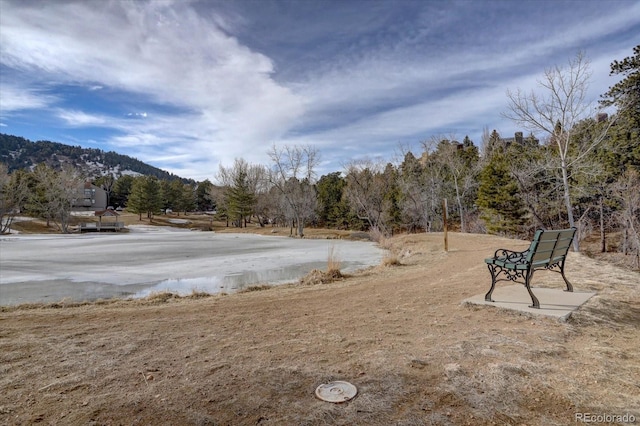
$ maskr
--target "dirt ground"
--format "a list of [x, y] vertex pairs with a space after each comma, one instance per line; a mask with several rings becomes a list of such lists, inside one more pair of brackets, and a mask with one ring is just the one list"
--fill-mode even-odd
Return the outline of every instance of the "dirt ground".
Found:
[[[209, 425], [491, 425], [565, 425], [574, 423], [577, 414], [630, 415], [640, 424], [640, 274], [570, 252], [566, 274], [576, 289], [599, 292], [566, 322], [488, 307], [461, 304], [462, 299], [488, 291], [490, 276], [482, 260], [498, 248], [524, 248], [528, 243], [483, 235], [449, 234], [449, 253], [443, 251], [442, 234], [399, 235], [383, 243], [392, 253], [385, 264], [329, 284], [290, 285], [224, 296], [176, 298], [161, 294], [145, 300], [100, 302], [76, 306], [63, 304], [0, 309], [0, 424]], [[346, 380], [358, 387], [357, 397], [337, 405], [316, 399], [314, 392], [319, 385], [335, 380]], [[555, 273], [537, 272], [535, 286], [562, 288], [561, 278]]]

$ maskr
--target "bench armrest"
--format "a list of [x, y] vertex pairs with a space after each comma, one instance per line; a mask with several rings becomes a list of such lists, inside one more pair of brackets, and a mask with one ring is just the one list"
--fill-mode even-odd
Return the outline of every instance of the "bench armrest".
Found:
[[494, 254], [493, 258], [498, 259], [505, 260], [514, 263], [525, 263], [524, 259], [525, 260], [529, 252], [529, 249], [519, 252], [506, 249], [498, 249]]

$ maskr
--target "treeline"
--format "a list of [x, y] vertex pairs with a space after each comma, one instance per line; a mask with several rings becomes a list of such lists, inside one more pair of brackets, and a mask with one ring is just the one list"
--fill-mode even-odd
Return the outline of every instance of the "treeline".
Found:
[[[180, 179], [187, 183], [196, 183], [192, 180], [183, 179], [168, 172], [145, 163], [135, 158], [110, 151], [106, 152], [100, 149], [66, 145], [61, 143], [46, 141], [33, 142], [21, 137], [5, 134], [0, 134], [0, 162], [5, 164], [10, 172], [21, 169], [31, 169], [39, 164], [45, 164], [55, 169], [60, 170], [66, 165], [82, 170], [87, 177], [94, 178], [103, 174], [114, 174], [119, 177], [123, 171], [129, 171], [148, 176], [154, 176], [162, 180]], [[87, 163], [95, 165], [95, 169], [91, 169]]]
[[213, 185], [209, 180], [197, 183], [185, 183], [179, 179], [167, 180], [160, 180], [154, 176], [143, 176], [133, 177], [128, 174], [117, 179], [110, 176], [99, 177], [94, 183], [106, 191], [108, 196], [108, 203], [115, 207], [126, 207], [129, 212], [136, 213], [140, 215], [145, 214], [148, 219], [152, 219], [154, 214], [162, 212], [172, 211], [179, 215], [181, 211], [186, 213], [195, 211], [204, 212], [211, 211], [215, 208], [215, 204], [211, 196]]
[[[85, 177], [76, 169], [70, 166], [55, 169], [43, 163], [37, 165], [32, 170], [20, 169], [10, 173], [6, 164], [0, 162], [0, 233], [8, 232], [15, 216], [19, 214], [45, 219], [48, 226], [54, 226], [64, 233], [68, 233], [71, 213], [74, 209], [83, 209], [83, 202], [86, 197], [86, 191], [92, 191]], [[207, 180], [198, 184], [184, 183], [179, 179], [161, 180], [154, 176], [136, 176], [124, 175], [117, 179], [110, 174], [94, 180], [93, 184], [102, 188], [107, 194], [107, 202], [110, 206], [123, 207], [134, 213], [146, 214], [151, 220], [154, 214], [170, 209], [178, 212], [204, 211], [214, 208], [210, 195], [213, 185]]]
[[[580, 54], [566, 68], [556, 67], [545, 72], [541, 93], [509, 92], [510, 110], [505, 115], [532, 133], [517, 132], [513, 137], [503, 137], [495, 130], [485, 131], [479, 146], [468, 138], [458, 141], [451, 137], [434, 137], [422, 142], [420, 152], [404, 152], [401, 162], [371, 161], [352, 161], [344, 170], [317, 177], [316, 172], [320, 154], [311, 146], [273, 146], [268, 153], [271, 161], [269, 165], [250, 164], [241, 158], [229, 167], [220, 166], [216, 178], [218, 186], [210, 182], [186, 183], [176, 179], [163, 182], [154, 176], [112, 178], [104, 177], [94, 181], [110, 194], [110, 203], [151, 218], [163, 209], [185, 211], [214, 209], [226, 225], [242, 227], [253, 221], [262, 226], [273, 224], [290, 226], [292, 234], [303, 236], [305, 225], [368, 231], [375, 235], [391, 235], [398, 232], [441, 231], [445, 205], [450, 222], [461, 232], [483, 232], [530, 237], [537, 228], [560, 228], [575, 226], [578, 230], [575, 249], [585, 236], [599, 233], [602, 251], [613, 249], [607, 243], [607, 235], [618, 232], [620, 242], [615, 249], [631, 256], [640, 268], [640, 46], [636, 46], [634, 56], [612, 63], [610, 72], [623, 78], [602, 96], [602, 106], [615, 106], [615, 114], [599, 114], [585, 118], [583, 103], [589, 76], [588, 63]], [[16, 185], [15, 172], [4, 178], [10, 188]]]

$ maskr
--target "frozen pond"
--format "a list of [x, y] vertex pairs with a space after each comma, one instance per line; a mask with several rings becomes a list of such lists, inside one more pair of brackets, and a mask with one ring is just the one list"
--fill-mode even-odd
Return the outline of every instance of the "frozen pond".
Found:
[[12, 235], [0, 237], [0, 306], [36, 302], [55, 302], [65, 299], [81, 301], [117, 297], [142, 297], [154, 292], [166, 290], [181, 294], [202, 291], [210, 293], [232, 292], [254, 284], [277, 284], [296, 280], [315, 268], [325, 270], [330, 251], [340, 262], [342, 272], [350, 272], [380, 263], [384, 252], [372, 243], [337, 240], [303, 239], [245, 234], [220, 234], [208, 232], [173, 231], [154, 228], [126, 234], [41, 235]]

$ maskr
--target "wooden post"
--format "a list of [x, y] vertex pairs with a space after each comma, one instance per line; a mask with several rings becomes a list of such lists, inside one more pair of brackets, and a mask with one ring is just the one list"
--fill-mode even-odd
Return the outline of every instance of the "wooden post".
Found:
[[448, 235], [447, 214], [447, 199], [443, 199], [443, 220], [444, 240], [444, 248], [445, 252], [448, 252]]
[[600, 199], [599, 207], [600, 209], [600, 233], [601, 251], [602, 253], [606, 252], [606, 237], [604, 227], [604, 216], [603, 201], [603, 197], [601, 194]]

